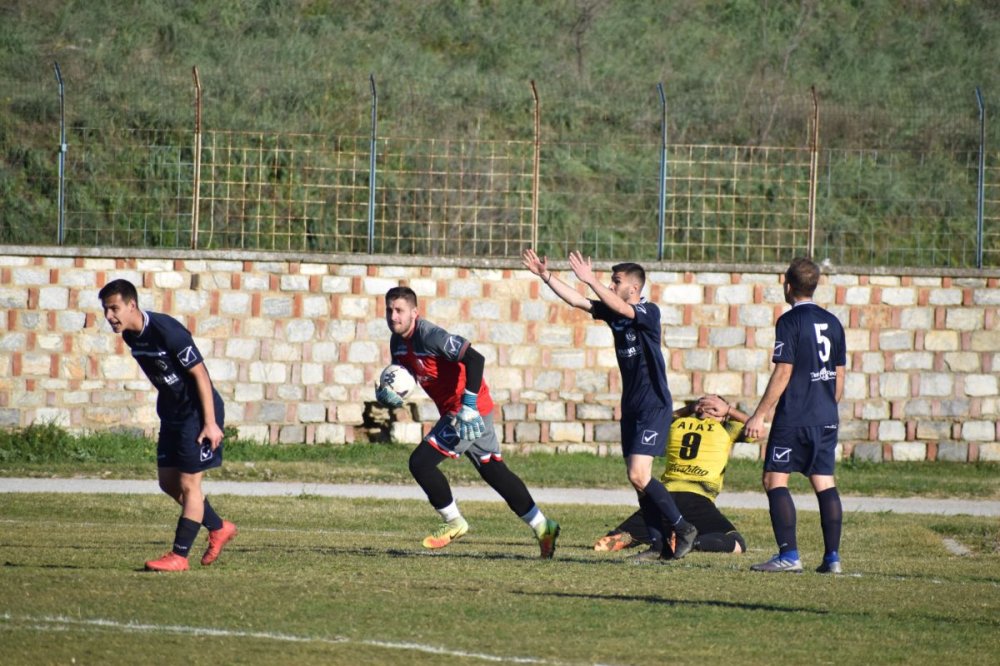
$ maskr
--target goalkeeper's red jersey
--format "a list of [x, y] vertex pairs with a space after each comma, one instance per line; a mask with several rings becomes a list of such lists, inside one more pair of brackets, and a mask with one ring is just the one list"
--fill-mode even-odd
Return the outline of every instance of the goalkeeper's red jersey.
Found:
[[[435, 403], [441, 414], [456, 414], [461, 407], [461, 400], [466, 384], [466, 370], [461, 361], [470, 345], [469, 341], [458, 335], [450, 334], [442, 328], [417, 316], [412, 335], [408, 338], [393, 333], [390, 340], [390, 349], [394, 363], [404, 366], [412, 373], [422, 388]], [[478, 395], [477, 403], [479, 413], [485, 416], [492, 412], [493, 402], [484, 377]]]

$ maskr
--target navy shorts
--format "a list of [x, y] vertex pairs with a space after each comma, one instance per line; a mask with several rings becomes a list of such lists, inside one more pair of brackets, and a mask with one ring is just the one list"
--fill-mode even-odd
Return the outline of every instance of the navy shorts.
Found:
[[[223, 443], [213, 451], [210, 444], [196, 441], [203, 426], [201, 416], [197, 414], [182, 421], [161, 421], [157, 447], [157, 464], [159, 468], [176, 468], [185, 473], [197, 473], [221, 466], [223, 458]], [[222, 402], [217, 400], [215, 406], [217, 424], [221, 430], [224, 426], [224, 412]]]
[[669, 431], [672, 420], [672, 412], [668, 409], [652, 409], [639, 414], [623, 414], [620, 423], [622, 455], [627, 458], [632, 455], [646, 455], [656, 457], [662, 457], [665, 453], [669, 435]]
[[832, 424], [823, 426], [772, 426], [766, 447], [764, 468], [765, 472], [789, 473], [798, 472], [807, 476], [834, 475], [836, 449], [838, 437], [838, 424]]

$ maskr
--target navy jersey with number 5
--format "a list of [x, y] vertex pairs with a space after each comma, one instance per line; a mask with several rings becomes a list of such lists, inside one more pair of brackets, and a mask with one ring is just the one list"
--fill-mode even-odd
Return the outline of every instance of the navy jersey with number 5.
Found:
[[599, 300], [592, 300], [591, 315], [596, 320], [606, 321], [612, 329], [617, 359], [622, 378], [623, 388], [621, 406], [623, 413], [633, 415], [642, 413], [649, 409], [665, 409], [672, 412], [672, 401], [666, 376], [665, 363], [661, 347], [660, 310], [656, 305], [645, 301], [632, 305], [635, 313], [634, 319], [621, 316]]
[[844, 329], [835, 315], [810, 301], [802, 301], [780, 316], [777, 322], [774, 350], [772, 358], [773, 363], [787, 363], [793, 366], [790, 380], [777, 405], [773, 424], [785, 426], [810, 426], [831, 425], [839, 423], [836, 396], [836, 367], [846, 366], [846, 347]]
[[[189, 331], [172, 317], [159, 313], [143, 311], [144, 324], [141, 332], [124, 331], [122, 335], [124, 342], [130, 347], [132, 355], [158, 392], [157, 413], [162, 421], [182, 421], [194, 416], [202, 416], [196, 381], [189, 371], [204, 360]], [[213, 386], [213, 398], [217, 405], [221, 400]]]

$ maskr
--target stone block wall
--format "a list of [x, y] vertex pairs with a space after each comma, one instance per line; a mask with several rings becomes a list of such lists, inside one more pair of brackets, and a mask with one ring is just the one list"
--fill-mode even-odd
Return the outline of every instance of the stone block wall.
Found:
[[[620, 380], [607, 326], [563, 304], [514, 260], [452, 260], [439, 258], [259, 253], [0, 247], [0, 427], [51, 421], [76, 430], [128, 426], [156, 432], [155, 394], [120, 340], [104, 323], [96, 292], [110, 279], [125, 277], [140, 287], [140, 307], [173, 315], [192, 331], [226, 405], [227, 419], [244, 437], [284, 444], [340, 443], [390, 437], [415, 442], [436, 418], [435, 406], [422, 396], [392, 416], [373, 404], [373, 382], [389, 359], [383, 297], [386, 290], [403, 282], [416, 290], [424, 317], [468, 338], [487, 358], [486, 378], [498, 403], [497, 429], [508, 448], [617, 453]], [[849, 356], [841, 429], [842, 455], [865, 460], [999, 460], [1000, 368], [1000, 275], [997, 271], [901, 272], [841, 270], [824, 277], [815, 299], [836, 313], [847, 329]], [[670, 386], [677, 402], [704, 393], [722, 394], [751, 412], [768, 381], [775, 320], [784, 310], [780, 280], [785, 266], [685, 266], [648, 264], [647, 296], [661, 307]], [[736, 456], [759, 458], [761, 445], [739, 445]]]

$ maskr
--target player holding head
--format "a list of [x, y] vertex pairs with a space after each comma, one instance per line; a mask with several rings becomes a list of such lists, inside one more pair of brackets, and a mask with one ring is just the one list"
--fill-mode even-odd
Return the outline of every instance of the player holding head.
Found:
[[637, 263], [621, 263], [612, 267], [611, 285], [605, 286], [596, 279], [590, 261], [577, 252], [570, 252], [569, 263], [576, 277], [594, 291], [600, 300], [589, 300], [549, 271], [545, 257], [540, 259], [532, 249], [522, 252], [522, 263], [532, 273], [538, 276], [563, 300], [571, 306], [590, 312], [594, 319], [605, 321], [611, 327], [623, 385], [621, 426], [622, 451], [627, 467], [628, 478], [636, 491], [650, 537], [651, 551], [638, 559], [642, 561], [659, 559], [663, 552], [664, 537], [661, 527], [665, 519], [677, 536], [673, 558], [680, 559], [690, 551], [697, 535], [697, 529], [685, 520], [666, 487], [652, 475], [653, 458], [664, 456], [672, 415], [672, 399], [667, 383], [664, 358], [661, 351], [660, 308], [640, 297], [646, 277], [643, 268]]
[[223, 402], [213, 386], [203, 359], [189, 331], [169, 315], [140, 310], [135, 286], [126, 280], [118, 279], [107, 283], [99, 292], [105, 319], [115, 333], [120, 333], [140, 367], [158, 391], [157, 412], [161, 422], [157, 447], [159, 487], [183, 507], [176, 530], [173, 549], [160, 559], [146, 562], [146, 569], [156, 571], [179, 571], [188, 569], [188, 555], [202, 524], [209, 530], [209, 543], [200, 563], [208, 565], [215, 561], [225, 544], [237, 534], [236, 525], [217, 516], [202, 491], [201, 484], [204, 471], [221, 465], [224, 415]]
[[[437, 529], [423, 540], [423, 547], [435, 549], [443, 547], [467, 533], [469, 524], [460, 513], [446, 478], [437, 466], [446, 458], [459, 459], [463, 453], [471, 461], [482, 478], [505, 500], [512, 511], [531, 527], [538, 541], [543, 560], [553, 557], [560, 529], [557, 522], [546, 518], [537, 506], [522, 480], [507, 467], [502, 458], [492, 419], [493, 404], [488, 387], [483, 377], [485, 359], [466, 339], [450, 333], [419, 316], [416, 293], [407, 286], [391, 288], [385, 295], [386, 321], [391, 332], [390, 347], [393, 362], [407, 368], [438, 408], [441, 417], [412, 453], [409, 462], [409, 470], [443, 520]], [[388, 387], [380, 387], [376, 393], [377, 401], [388, 407], [400, 407], [404, 402]]]
[[[706, 395], [674, 412], [667, 449], [665, 470], [660, 478], [684, 515], [699, 531], [692, 549], [707, 552], [746, 553], [746, 543], [733, 524], [719, 511], [715, 501], [723, 486], [724, 476], [733, 444], [739, 438], [748, 415], [731, 405], [720, 396]], [[594, 549], [600, 551], [616, 551], [642, 543], [650, 543], [641, 510], [636, 512], [596, 542]]]
[[786, 271], [784, 286], [785, 300], [793, 307], [777, 319], [773, 359], [775, 366], [764, 395], [745, 427], [747, 435], [755, 438], [763, 435], [765, 416], [775, 410], [765, 454], [763, 484], [768, 496], [772, 526], [779, 551], [770, 561], [751, 566], [752, 570], [765, 572], [802, 571], [796, 540], [796, 510], [787, 486], [790, 473], [799, 472], [809, 477], [818, 499], [825, 550], [823, 562], [816, 570], [821, 573], [841, 573], [841, 565], [838, 552], [841, 534], [842, 508], [834, 477], [835, 457], [839, 419], [837, 405], [843, 393], [846, 362], [845, 331], [836, 316], [811, 301], [819, 281], [820, 269], [812, 260], [796, 257]]

